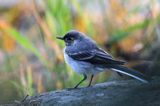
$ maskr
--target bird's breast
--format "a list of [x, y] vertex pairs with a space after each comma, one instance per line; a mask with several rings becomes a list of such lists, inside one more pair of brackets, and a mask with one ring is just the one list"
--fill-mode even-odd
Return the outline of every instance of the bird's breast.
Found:
[[72, 69], [74, 71], [79, 74], [87, 74], [85, 75], [90, 74], [95, 74], [102, 71], [103, 70], [98, 67], [90, 63], [82, 61], [79, 61], [74, 59], [69, 56], [68, 55], [65, 51], [65, 48], [64, 50], [64, 57], [65, 61]]
[[64, 57], [65, 61], [72, 69], [74, 71], [79, 74], [90, 74], [94, 73], [95, 67], [94, 65], [83, 61], [74, 60], [73, 58], [69, 57], [65, 51], [65, 48], [64, 50]]

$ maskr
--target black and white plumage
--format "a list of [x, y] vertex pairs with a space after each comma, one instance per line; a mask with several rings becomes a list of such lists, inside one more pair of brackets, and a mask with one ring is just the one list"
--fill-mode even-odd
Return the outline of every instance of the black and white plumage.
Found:
[[112, 58], [112, 56], [97, 46], [97, 44], [91, 39], [84, 34], [75, 30], [72, 30], [70, 31], [63, 36], [65, 37], [57, 37], [57, 38], [65, 41], [66, 48], [65, 46], [64, 51], [64, 57], [66, 62], [73, 70], [79, 74], [83, 74], [84, 78], [74, 87], [76, 88], [85, 80], [86, 80], [88, 75], [90, 74], [91, 75], [91, 79], [89, 85], [87, 86], [90, 86], [92, 81], [93, 76], [98, 73], [103, 71], [106, 69], [110, 69], [117, 72], [128, 75], [141, 81], [146, 83], [147, 81], [148, 83], [148, 78], [144, 75], [139, 72], [132, 69], [127, 68], [122, 65], [126, 62], [122, 61], [119, 61]]

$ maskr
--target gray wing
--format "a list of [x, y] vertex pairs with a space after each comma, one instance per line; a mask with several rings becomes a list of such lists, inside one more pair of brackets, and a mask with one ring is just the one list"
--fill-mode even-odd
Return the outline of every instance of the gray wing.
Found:
[[86, 50], [75, 53], [68, 53], [68, 55], [72, 58], [76, 60], [88, 62], [92, 64], [98, 64], [96, 65], [100, 64], [99, 65], [105, 64], [103, 65], [107, 64], [105, 65], [116, 64], [121, 65], [125, 63], [124, 61], [119, 61], [115, 60], [110, 56], [112, 55], [110, 55], [101, 49], [97, 48], [99, 49], [90, 50]]

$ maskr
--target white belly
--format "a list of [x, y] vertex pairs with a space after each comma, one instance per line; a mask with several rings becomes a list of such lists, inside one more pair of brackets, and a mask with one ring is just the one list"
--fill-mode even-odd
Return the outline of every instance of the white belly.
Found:
[[[74, 71], [79, 74], [95, 74], [102, 71], [103, 70], [99, 68], [94, 66], [95, 65], [86, 62], [80, 61], [75, 60], [70, 57], [65, 53], [64, 53], [64, 57], [65, 61], [72, 69]], [[63, 51], [65, 52], [65, 50]]]

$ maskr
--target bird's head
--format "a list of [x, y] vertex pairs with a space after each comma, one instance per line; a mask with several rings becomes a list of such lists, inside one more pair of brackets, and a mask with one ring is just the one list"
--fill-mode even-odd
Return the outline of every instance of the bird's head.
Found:
[[83, 37], [84, 39], [83, 33], [79, 32], [75, 30], [72, 30], [68, 32], [62, 37], [58, 37], [56, 38], [64, 41], [66, 46], [70, 46], [76, 43], [77, 42], [79, 42]]

